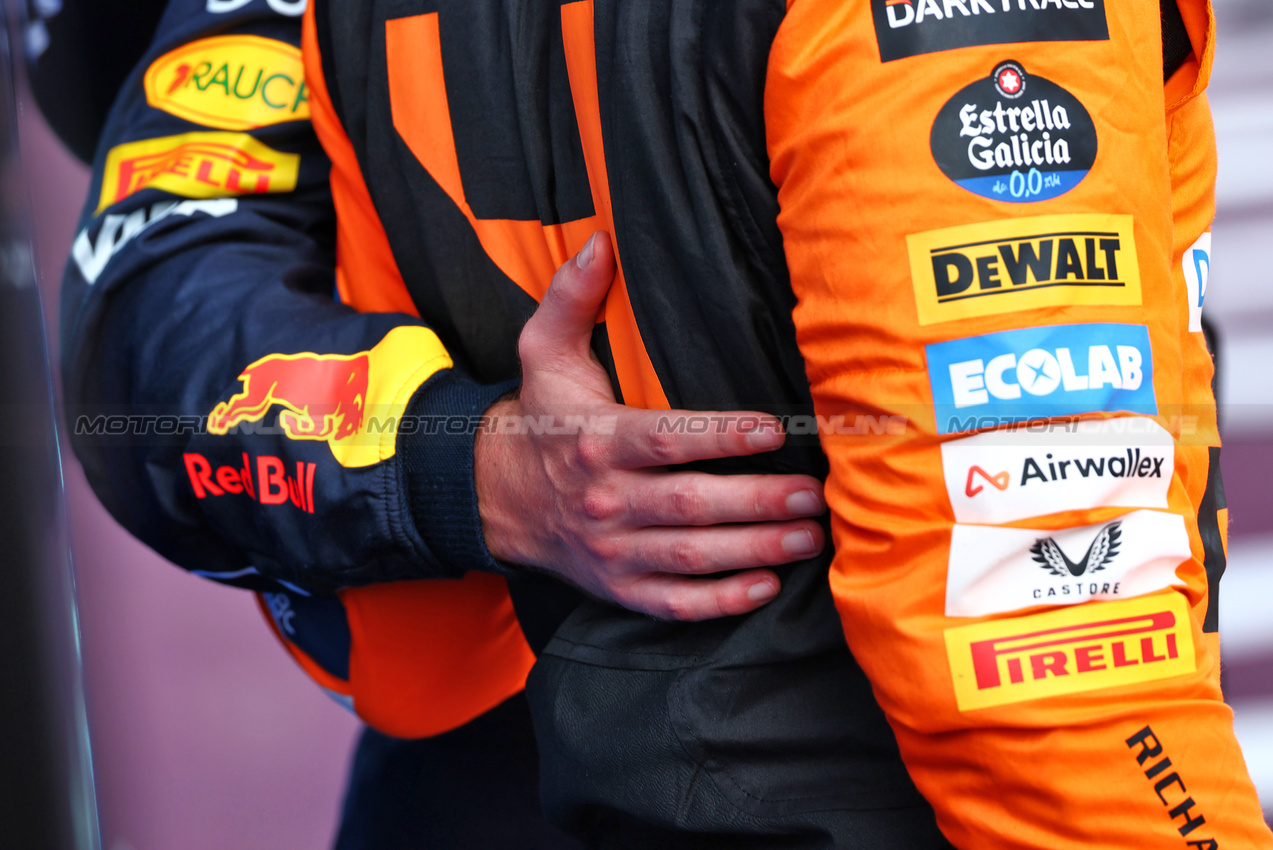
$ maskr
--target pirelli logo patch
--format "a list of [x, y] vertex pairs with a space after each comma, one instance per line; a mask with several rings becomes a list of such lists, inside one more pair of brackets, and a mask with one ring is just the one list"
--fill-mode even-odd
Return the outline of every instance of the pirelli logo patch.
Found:
[[110, 149], [106, 161], [97, 213], [146, 188], [160, 189], [183, 197], [204, 199], [208, 198], [292, 191], [296, 185], [300, 163], [300, 155], [277, 151], [247, 134], [230, 132], [193, 132], [126, 143]]
[[959, 710], [966, 711], [1173, 677], [1195, 671], [1196, 665], [1188, 607], [1183, 595], [1173, 592], [1124, 601], [1093, 603], [1057, 611], [948, 629], [945, 633], [946, 648]]
[[1109, 214], [1064, 214], [1010, 219], [946, 228], [906, 236], [913, 285], [920, 325], [1048, 307], [1082, 305], [1141, 305], [1141, 283], [1132, 216]]

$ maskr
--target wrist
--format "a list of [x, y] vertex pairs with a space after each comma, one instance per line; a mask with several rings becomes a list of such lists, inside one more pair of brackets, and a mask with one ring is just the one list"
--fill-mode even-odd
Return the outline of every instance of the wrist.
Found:
[[[483, 428], [478, 431], [474, 444], [473, 473], [478, 515], [485, 544], [492, 557], [498, 561], [513, 564], [528, 562], [524, 529], [518, 518], [524, 514], [526, 506], [520, 503], [519, 494], [526, 490], [521, 485], [525, 467], [518, 463], [519, 436], [506, 430], [502, 434], [498, 428]], [[520, 415], [522, 408], [514, 393], [495, 401], [486, 414], [488, 421], [497, 422], [506, 417]]]
[[443, 427], [417, 428], [411, 433], [399, 432], [398, 441], [404, 490], [412, 523], [431, 555], [444, 568], [444, 574], [458, 576], [469, 570], [499, 571], [503, 569], [485, 544], [476, 491], [476, 441], [483, 428], [453, 428], [453, 420], [478, 423], [495, 401], [515, 388], [515, 384], [478, 385], [449, 372], [440, 374], [422, 386], [406, 411], [415, 421], [441, 422]]

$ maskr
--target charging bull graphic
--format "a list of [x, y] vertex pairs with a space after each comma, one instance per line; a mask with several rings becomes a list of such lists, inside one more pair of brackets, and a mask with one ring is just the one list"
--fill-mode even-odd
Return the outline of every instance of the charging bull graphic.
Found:
[[239, 375], [241, 390], [215, 406], [208, 418], [207, 432], [224, 436], [239, 424], [263, 420], [274, 406], [282, 406], [277, 422], [288, 439], [326, 441], [338, 462], [347, 467], [366, 466], [394, 455], [396, 428], [413, 393], [434, 373], [453, 364], [439, 340], [428, 328], [408, 326], [393, 329], [371, 350], [350, 354], [270, 354], [250, 364]]
[[367, 353], [350, 356], [303, 353], [292, 355], [269, 355], [248, 366], [238, 377], [243, 383], [242, 391], [216, 406], [209, 417], [208, 430], [215, 434], [224, 434], [239, 423], [260, 421], [275, 404], [287, 408], [279, 416], [279, 424], [290, 439], [340, 440], [357, 433], [362, 424], [369, 380], [370, 360]]

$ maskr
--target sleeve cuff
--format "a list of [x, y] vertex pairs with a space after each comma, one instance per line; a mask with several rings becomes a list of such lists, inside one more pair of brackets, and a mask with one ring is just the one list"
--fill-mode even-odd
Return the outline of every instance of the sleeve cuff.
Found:
[[474, 478], [474, 442], [481, 417], [496, 400], [518, 387], [518, 380], [492, 385], [474, 384], [446, 369], [433, 377], [418, 390], [407, 409], [407, 416], [416, 424], [411, 433], [399, 432], [397, 446], [409, 510], [419, 536], [448, 575], [461, 576], [465, 571], [478, 570], [502, 573], [506, 571], [487, 549], [482, 530]]

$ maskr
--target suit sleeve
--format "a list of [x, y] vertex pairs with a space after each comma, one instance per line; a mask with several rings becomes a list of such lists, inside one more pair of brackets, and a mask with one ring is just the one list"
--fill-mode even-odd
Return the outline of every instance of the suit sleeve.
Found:
[[[772, 48], [766, 92], [767, 137], [785, 247], [798, 303], [793, 316], [819, 416], [888, 424], [849, 436], [824, 436], [835, 555], [829, 579], [849, 645], [870, 678], [918, 787], [935, 807], [942, 831], [960, 848], [1273, 848], [1220, 692], [1215, 593], [1224, 559], [1224, 515], [1210, 361], [1199, 325], [1214, 211], [1215, 146], [1203, 89], [1212, 52], [1206, 3], [1181, 3], [1192, 53], [1165, 85], [1159, 3], [1120, 3], [912, 2], [836, 3], [794, 0]], [[1033, 9], [1054, 15], [1041, 30], [1028, 21]]]
[[209, 12], [202, 0], [173, 0], [143, 61], [128, 79], [112, 110], [98, 151], [90, 194], [63, 284], [62, 330], [65, 398], [72, 444], [98, 497], [124, 526], [171, 561], [193, 572], [259, 589], [277, 591], [277, 582], [308, 592], [393, 580], [459, 576], [469, 569], [496, 568], [482, 540], [472, 481], [472, 428], [459, 440], [439, 426], [447, 417], [474, 420], [510, 386], [479, 386], [457, 374], [440, 340], [414, 316], [402, 312], [359, 313], [338, 301], [333, 270], [335, 233], [328, 160], [313, 133], [301, 54], [301, 20], [258, 3], [226, 13]]

